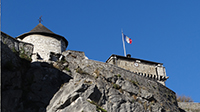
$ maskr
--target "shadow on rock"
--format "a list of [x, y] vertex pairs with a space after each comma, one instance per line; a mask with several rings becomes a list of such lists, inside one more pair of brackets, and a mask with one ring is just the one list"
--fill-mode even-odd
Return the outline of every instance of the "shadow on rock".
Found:
[[[50, 101], [54, 95], [64, 83], [69, 82], [69, 80], [73, 78], [72, 77], [65, 73], [53, 67], [52, 65], [45, 62], [37, 62], [33, 63], [29, 63], [29, 68], [24, 67], [17, 70], [12, 71], [6, 70], [2, 70], [2, 76], [3, 74], [2, 81], [3, 79], [2, 94], [2, 112], [6, 111], [17, 112], [22, 112], [20, 111], [27, 112], [42, 112], [46, 111], [46, 108]], [[12, 104], [14, 105], [9, 105]]]

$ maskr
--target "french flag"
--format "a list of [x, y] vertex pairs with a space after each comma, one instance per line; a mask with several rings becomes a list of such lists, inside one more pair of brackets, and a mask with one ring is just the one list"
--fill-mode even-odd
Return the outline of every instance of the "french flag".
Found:
[[124, 41], [125, 39], [127, 43], [131, 44], [132, 43], [132, 39], [127, 36], [124, 34], [123, 33], [124, 39]]

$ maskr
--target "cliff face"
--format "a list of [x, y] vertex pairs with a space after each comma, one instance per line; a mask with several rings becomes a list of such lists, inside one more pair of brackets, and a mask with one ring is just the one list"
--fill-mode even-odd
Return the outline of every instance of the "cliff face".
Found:
[[171, 111], [176, 112], [180, 111], [177, 105], [175, 93], [166, 87], [161, 84], [151, 80], [147, 78], [142, 77], [124, 69], [109, 64], [86, 59], [83, 53], [72, 51], [67, 51], [62, 53], [65, 58], [62, 63], [67, 66], [66, 70], [62, 70], [67, 74], [69, 74], [74, 78], [68, 82], [70, 83], [65, 83], [56, 94], [55, 94], [47, 108], [47, 111], [51, 112], [55, 112], [59, 110], [59, 111], [64, 112], [68, 110], [79, 111], [95, 111], [99, 109], [106, 110], [109, 112], [134, 112], [147, 111], [158, 112]]
[[73, 51], [66, 51], [62, 53], [62, 60], [55, 62], [38, 62], [32, 63], [23, 58], [21, 58], [8, 47], [8, 45], [1, 42], [2, 46], [2, 58], [1, 62], [5, 64], [2, 65], [2, 112], [66, 112], [130, 112], [180, 112], [179, 108], [177, 104], [175, 93], [163, 85], [152, 80], [138, 75], [124, 69], [106, 63], [90, 60], [86, 58], [83, 52]]

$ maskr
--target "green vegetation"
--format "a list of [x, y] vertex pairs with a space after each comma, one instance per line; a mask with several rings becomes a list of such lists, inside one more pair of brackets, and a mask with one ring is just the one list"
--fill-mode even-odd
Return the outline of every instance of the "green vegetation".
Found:
[[80, 68], [78, 67], [76, 70], [76, 72], [83, 75], [83, 74], [88, 75], [90, 74], [84, 71]]
[[29, 57], [26, 53], [25, 55], [25, 51], [24, 48], [22, 48], [19, 53], [20, 53], [19, 56], [21, 58], [25, 59], [29, 61], [32, 61], [31, 57]]
[[9, 37], [7, 34], [5, 39], [2, 35], [2, 37], [3, 43], [6, 44]]
[[117, 84], [113, 84], [113, 87], [116, 89], [120, 89], [121, 87]]
[[64, 71], [65, 69], [66, 71], [71, 72], [71, 71], [68, 67], [64, 67]]
[[122, 77], [121, 76], [120, 74], [118, 74], [114, 76], [118, 77]]
[[66, 62], [68, 62], [64, 59], [57, 61], [57, 63], [64, 64]]
[[137, 81], [135, 81], [131, 80], [130, 82], [134, 84], [136, 86], [138, 86], [139, 85]]
[[17, 49], [16, 51], [15, 47], [12, 47], [12, 51], [17, 54], [18, 54]]
[[96, 105], [96, 110], [99, 112], [108, 112], [106, 110], [101, 107], [96, 103], [93, 101], [86, 100], [92, 104]]
[[23, 53], [23, 54], [18, 55], [21, 56], [19, 57], [25, 59], [29, 61], [33, 61], [32, 60], [30, 57]]

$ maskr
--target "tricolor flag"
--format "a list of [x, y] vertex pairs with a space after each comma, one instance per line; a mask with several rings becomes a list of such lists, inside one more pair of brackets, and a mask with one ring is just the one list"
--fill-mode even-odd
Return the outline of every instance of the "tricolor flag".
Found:
[[132, 42], [131, 38], [130, 38], [124, 34], [123, 35], [123, 30], [122, 33], [122, 39], [124, 51], [124, 55], [126, 58], [126, 52], [125, 45], [124, 41], [126, 40], [127, 43], [131, 44]]
[[127, 36], [124, 34], [123, 33], [124, 41], [125, 39], [127, 43], [131, 44], [132, 43], [132, 39]]

